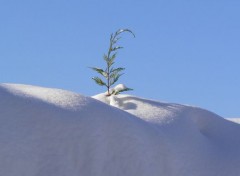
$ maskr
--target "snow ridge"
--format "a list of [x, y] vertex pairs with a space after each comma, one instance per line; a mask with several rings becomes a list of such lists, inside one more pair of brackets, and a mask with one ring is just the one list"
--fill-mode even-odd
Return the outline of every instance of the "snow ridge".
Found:
[[240, 171], [238, 165], [240, 161], [240, 125], [226, 120], [211, 112], [200, 108], [172, 103], [164, 103], [127, 95], [118, 95], [107, 97], [103, 94], [88, 97], [67, 91], [26, 85], [8, 84], [0, 84], [0, 175], [9, 176], [17, 176], [21, 175], [28, 176], [80, 176], [119, 176], [123, 175], [128, 176], [157, 176], [161, 175], [168, 176], [234, 176], [239, 175]]

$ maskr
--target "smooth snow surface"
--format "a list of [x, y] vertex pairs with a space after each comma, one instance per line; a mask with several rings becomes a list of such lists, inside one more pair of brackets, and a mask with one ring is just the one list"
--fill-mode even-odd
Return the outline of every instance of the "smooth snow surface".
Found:
[[91, 98], [63, 90], [43, 88], [24, 85], [0, 84], [0, 176], [7, 176], [133, 176], [236, 176], [240, 175], [239, 165], [240, 161], [240, 125], [229, 121], [203, 109], [176, 104], [163, 103], [126, 95], [121, 95], [106, 97], [103, 93]]
[[226, 119], [236, 123], [240, 124], [240, 118], [228, 118]]

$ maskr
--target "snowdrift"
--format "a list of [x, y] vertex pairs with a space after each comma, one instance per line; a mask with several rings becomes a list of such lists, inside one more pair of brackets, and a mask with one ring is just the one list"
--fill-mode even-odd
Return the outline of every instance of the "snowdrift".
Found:
[[92, 97], [93, 98], [62, 90], [45, 88], [25, 85], [0, 84], [0, 175], [5, 176], [105, 176], [180, 176], [235, 176], [240, 175], [239, 165], [240, 161], [240, 125], [224, 119], [211, 112], [195, 107], [153, 101], [127, 95], [119, 95], [106, 98], [103, 94]]

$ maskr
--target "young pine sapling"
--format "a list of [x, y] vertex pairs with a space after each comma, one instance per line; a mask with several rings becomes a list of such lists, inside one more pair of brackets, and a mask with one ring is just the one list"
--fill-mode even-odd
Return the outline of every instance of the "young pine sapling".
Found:
[[120, 73], [126, 68], [118, 67], [120, 68], [114, 68], [113, 65], [114, 65], [118, 50], [124, 48], [120, 46], [116, 46], [117, 43], [120, 39], [119, 35], [122, 33], [126, 32], [130, 33], [135, 37], [134, 33], [131, 30], [127, 29], [120, 29], [110, 35], [110, 43], [109, 48], [107, 54], [104, 54], [103, 60], [104, 59], [106, 63], [106, 68], [104, 69], [99, 68], [95, 67], [92, 67], [90, 68], [97, 72], [102, 76], [104, 77], [106, 81], [104, 82], [101, 78], [97, 77], [94, 77], [92, 78], [95, 82], [96, 83], [101, 86], [105, 86], [107, 89], [107, 96], [114, 95], [116, 95], [122, 92], [131, 90], [133, 89], [124, 87], [123, 89], [117, 90], [111, 90], [111, 88], [118, 80], [123, 74], [124, 73]]

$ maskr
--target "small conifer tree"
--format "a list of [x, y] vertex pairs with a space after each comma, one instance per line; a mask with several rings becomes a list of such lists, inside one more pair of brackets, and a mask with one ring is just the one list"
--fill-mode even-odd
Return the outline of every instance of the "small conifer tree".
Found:
[[131, 30], [127, 29], [120, 29], [110, 35], [110, 43], [107, 54], [104, 54], [103, 59], [105, 60], [106, 64], [106, 68], [104, 69], [99, 68], [95, 67], [91, 67], [91, 69], [92, 69], [100, 74], [106, 81], [104, 82], [101, 78], [97, 77], [95, 77], [91, 78], [95, 81], [95, 83], [101, 86], [105, 86], [107, 89], [107, 96], [119, 94], [121, 92], [132, 90], [133, 89], [127, 88], [126, 88], [119, 90], [115, 91], [117, 90], [110, 91], [111, 86], [113, 86], [123, 74], [124, 73], [121, 73], [125, 68], [120, 67], [116, 68], [113, 67], [117, 54], [117, 52], [118, 50], [124, 48], [120, 46], [116, 46], [117, 43], [120, 39], [119, 35], [122, 33], [127, 32], [131, 33], [134, 37], [135, 37], [134, 33]]

